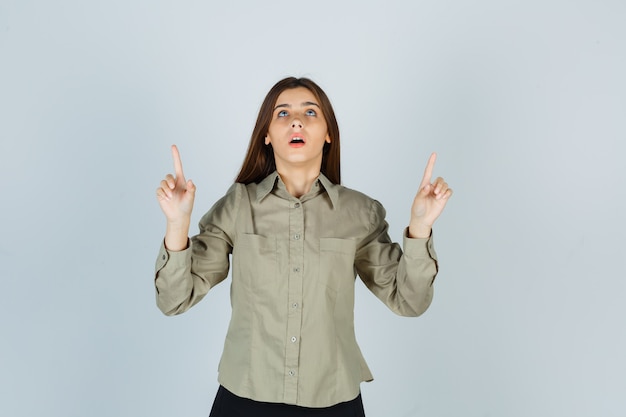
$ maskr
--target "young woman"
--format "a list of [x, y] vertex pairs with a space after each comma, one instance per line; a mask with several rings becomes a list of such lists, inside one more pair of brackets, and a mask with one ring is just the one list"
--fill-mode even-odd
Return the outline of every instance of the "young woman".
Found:
[[172, 145], [175, 173], [166, 176], [157, 190], [157, 199], [166, 218], [166, 234], [157, 259], [155, 282], [158, 306], [166, 316], [183, 313], [202, 299], [209, 290], [227, 277], [232, 259], [231, 305], [232, 315], [219, 368], [219, 388], [210, 416], [364, 416], [359, 387], [361, 382], [373, 379], [357, 344], [354, 332], [354, 287], [357, 274], [366, 286], [394, 312], [404, 316], [418, 316], [429, 307], [433, 294], [433, 282], [437, 273], [437, 261], [431, 238], [431, 229], [453, 192], [442, 178], [431, 181], [436, 155], [431, 155], [412, 207], [410, 221], [404, 237], [404, 251], [389, 239], [384, 207], [380, 203], [363, 194], [340, 185], [340, 141], [338, 125], [330, 102], [321, 88], [309, 79], [285, 78], [270, 90], [261, 107], [242, 168], [233, 186], [200, 220], [198, 234], [188, 239], [190, 220], [196, 187], [185, 179], [178, 149]]

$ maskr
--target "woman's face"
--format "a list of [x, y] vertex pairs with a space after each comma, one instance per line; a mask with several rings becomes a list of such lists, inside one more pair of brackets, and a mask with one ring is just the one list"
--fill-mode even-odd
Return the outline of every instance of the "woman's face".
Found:
[[324, 144], [330, 142], [326, 121], [319, 104], [312, 92], [303, 86], [283, 91], [278, 97], [265, 141], [266, 145], [271, 144], [273, 149], [276, 165], [278, 172], [290, 168], [320, 169], [322, 160]]

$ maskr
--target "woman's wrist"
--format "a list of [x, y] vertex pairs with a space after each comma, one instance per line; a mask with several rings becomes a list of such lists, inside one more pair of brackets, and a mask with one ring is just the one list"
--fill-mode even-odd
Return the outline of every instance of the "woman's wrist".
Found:
[[188, 245], [188, 241], [189, 227], [190, 222], [188, 220], [184, 220], [179, 222], [167, 222], [165, 240], [165, 246], [168, 250], [173, 251], [180, 251], [186, 249]]
[[408, 238], [429, 238], [433, 228], [429, 225], [419, 224], [410, 223], [408, 230]]

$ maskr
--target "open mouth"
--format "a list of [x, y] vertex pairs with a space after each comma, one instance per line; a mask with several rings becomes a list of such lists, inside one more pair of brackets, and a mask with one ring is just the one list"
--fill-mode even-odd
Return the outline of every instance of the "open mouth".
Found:
[[290, 145], [290, 146], [295, 147], [300, 147], [304, 146], [306, 141], [302, 135], [298, 133], [296, 133], [291, 136]]

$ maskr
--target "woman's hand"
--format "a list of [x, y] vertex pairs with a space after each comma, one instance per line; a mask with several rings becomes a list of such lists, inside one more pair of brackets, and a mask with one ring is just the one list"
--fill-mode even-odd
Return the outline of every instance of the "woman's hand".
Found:
[[434, 152], [430, 157], [418, 192], [414, 200], [411, 212], [411, 218], [409, 226], [409, 237], [416, 238], [426, 238], [430, 236], [433, 224], [442, 212], [449, 198], [453, 192], [443, 178], [439, 177], [431, 184], [432, 174], [437, 156]]
[[196, 188], [191, 180], [186, 181], [184, 175], [180, 155], [176, 146], [172, 144], [172, 154], [174, 162], [175, 172], [175, 176], [168, 174], [161, 182], [159, 187], [156, 192], [158, 201], [161, 208], [167, 219], [167, 227], [166, 231], [165, 244], [168, 249], [174, 251], [181, 250], [186, 248], [191, 214], [193, 206]]

